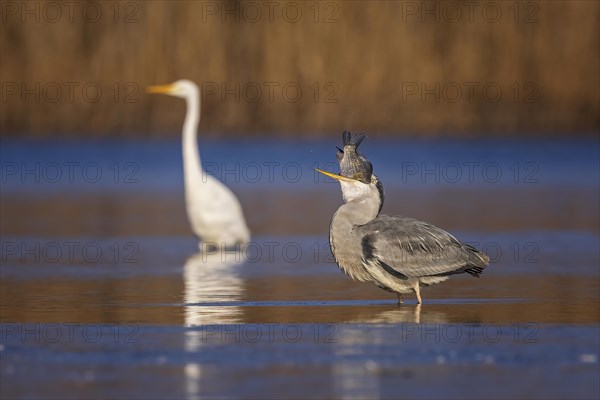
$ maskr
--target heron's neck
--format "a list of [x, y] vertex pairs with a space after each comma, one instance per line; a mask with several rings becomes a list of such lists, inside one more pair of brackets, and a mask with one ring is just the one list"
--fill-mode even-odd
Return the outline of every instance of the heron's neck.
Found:
[[182, 145], [183, 153], [184, 171], [185, 187], [188, 189], [203, 182], [201, 166], [197, 140], [197, 134], [200, 117], [200, 98], [198, 92], [186, 98], [187, 109], [183, 129]]
[[372, 198], [365, 198], [367, 199], [355, 200], [346, 203], [341, 206], [336, 213], [336, 216], [339, 221], [344, 221], [349, 225], [353, 226], [358, 225], [363, 225], [375, 219], [379, 213], [379, 202]]
[[[351, 225], [363, 225], [375, 219], [380, 212], [383, 201], [383, 191], [382, 186], [375, 184], [365, 185], [347, 184], [341, 181], [341, 187], [344, 200], [345, 203], [339, 208], [336, 214], [341, 217], [340, 219]], [[381, 191], [379, 188], [381, 186]]]

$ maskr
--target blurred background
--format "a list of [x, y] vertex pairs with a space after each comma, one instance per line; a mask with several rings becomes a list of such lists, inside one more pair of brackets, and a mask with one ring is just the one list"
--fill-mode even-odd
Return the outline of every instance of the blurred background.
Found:
[[203, 135], [222, 136], [324, 136], [344, 128], [394, 136], [572, 135], [597, 133], [599, 124], [599, 2], [575, 1], [526, 2], [356, 1], [291, 2], [137, 1], [102, 2], [82, 1], [72, 5], [9, 1], [3, 4], [0, 46], [2, 51], [2, 135], [37, 136], [77, 136], [83, 132], [96, 136], [164, 136], [177, 133], [184, 109], [145, 95], [144, 86], [187, 78], [203, 84]]
[[[87, 1], [0, 1], [0, 397], [5, 398], [340, 398], [569, 398], [598, 399], [600, 390], [600, 2], [572, 0], [530, 1]], [[338, 270], [327, 243], [330, 218], [342, 202], [338, 184], [313, 171], [317, 168], [337, 172], [335, 153], [343, 129], [369, 134], [361, 147], [387, 191], [383, 212], [413, 217], [437, 225], [487, 253], [492, 261], [480, 280], [461, 276], [422, 291], [424, 305], [417, 306], [411, 294], [400, 308], [394, 296], [370, 284], [353, 282]], [[235, 259], [200, 255], [186, 215], [180, 133], [186, 109], [183, 100], [144, 92], [148, 85], [170, 83], [184, 77], [200, 84], [203, 104], [198, 141], [203, 168], [230, 188], [240, 200], [253, 240]]]

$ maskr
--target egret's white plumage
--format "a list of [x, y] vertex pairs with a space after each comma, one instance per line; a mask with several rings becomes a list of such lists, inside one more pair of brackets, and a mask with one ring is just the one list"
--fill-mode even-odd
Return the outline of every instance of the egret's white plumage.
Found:
[[240, 203], [233, 193], [225, 185], [202, 169], [197, 142], [197, 134], [201, 111], [200, 90], [196, 84], [188, 80], [179, 80], [171, 84], [148, 87], [148, 93], [161, 93], [181, 98], [186, 100], [187, 109], [183, 129], [182, 145], [183, 153], [185, 194], [187, 213], [193, 231], [201, 240], [200, 247], [207, 245], [229, 248], [249, 242], [250, 235]]

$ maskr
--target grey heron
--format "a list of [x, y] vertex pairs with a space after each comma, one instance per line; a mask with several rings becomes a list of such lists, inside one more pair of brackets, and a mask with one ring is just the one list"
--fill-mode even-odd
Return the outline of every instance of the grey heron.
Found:
[[373, 167], [369, 161], [356, 150], [364, 138], [364, 134], [355, 135], [346, 131], [343, 134], [344, 150], [338, 149], [337, 156], [341, 171], [339, 175], [317, 169], [321, 173], [340, 182], [344, 203], [334, 214], [331, 221], [329, 241], [331, 250], [340, 269], [353, 280], [365, 282], [372, 282], [383, 289], [397, 294], [399, 304], [403, 302], [402, 293], [415, 292], [419, 304], [422, 303], [420, 287], [434, 284], [447, 280], [450, 275], [465, 273], [478, 277], [489, 264], [489, 257], [472, 246], [462, 243], [449, 233], [431, 224], [406, 217], [385, 215], [380, 214], [384, 199], [383, 185], [373, 173]]
[[241, 205], [235, 195], [221, 182], [212, 176], [207, 174], [202, 168], [197, 143], [197, 132], [200, 119], [201, 109], [200, 90], [196, 84], [188, 80], [179, 80], [171, 84], [147, 87], [147, 92], [152, 93], [160, 93], [182, 98], [186, 100], [187, 109], [183, 127], [182, 140], [184, 171], [185, 199], [188, 218], [193, 231], [201, 241], [200, 248], [205, 250], [207, 246], [225, 249], [231, 249], [238, 245], [247, 243], [250, 239], [250, 233], [245, 221]]

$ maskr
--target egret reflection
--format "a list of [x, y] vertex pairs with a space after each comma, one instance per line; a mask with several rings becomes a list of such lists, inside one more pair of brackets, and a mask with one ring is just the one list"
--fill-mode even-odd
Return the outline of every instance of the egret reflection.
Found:
[[220, 324], [240, 322], [241, 310], [240, 306], [223, 306], [218, 303], [230, 302], [240, 300], [244, 291], [243, 280], [240, 276], [240, 268], [245, 262], [245, 252], [233, 252], [217, 251], [210, 253], [198, 253], [188, 258], [184, 266], [184, 291], [185, 313], [185, 327], [201, 326], [208, 324]]
[[[235, 252], [217, 251], [212, 253], [202, 252], [190, 256], [185, 263], [183, 272], [184, 284], [184, 325], [189, 328], [198, 328], [186, 330], [184, 338], [184, 346], [187, 353], [199, 354], [206, 343], [203, 331], [208, 325], [239, 323], [242, 312], [240, 306], [222, 306], [218, 303], [237, 301], [242, 297], [244, 288], [243, 280], [240, 276], [240, 269], [246, 260], [243, 252]], [[203, 384], [204, 367], [201, 362], [187, 362], [184, 369], [188, 398], [196, 398], [200, 395]]]

